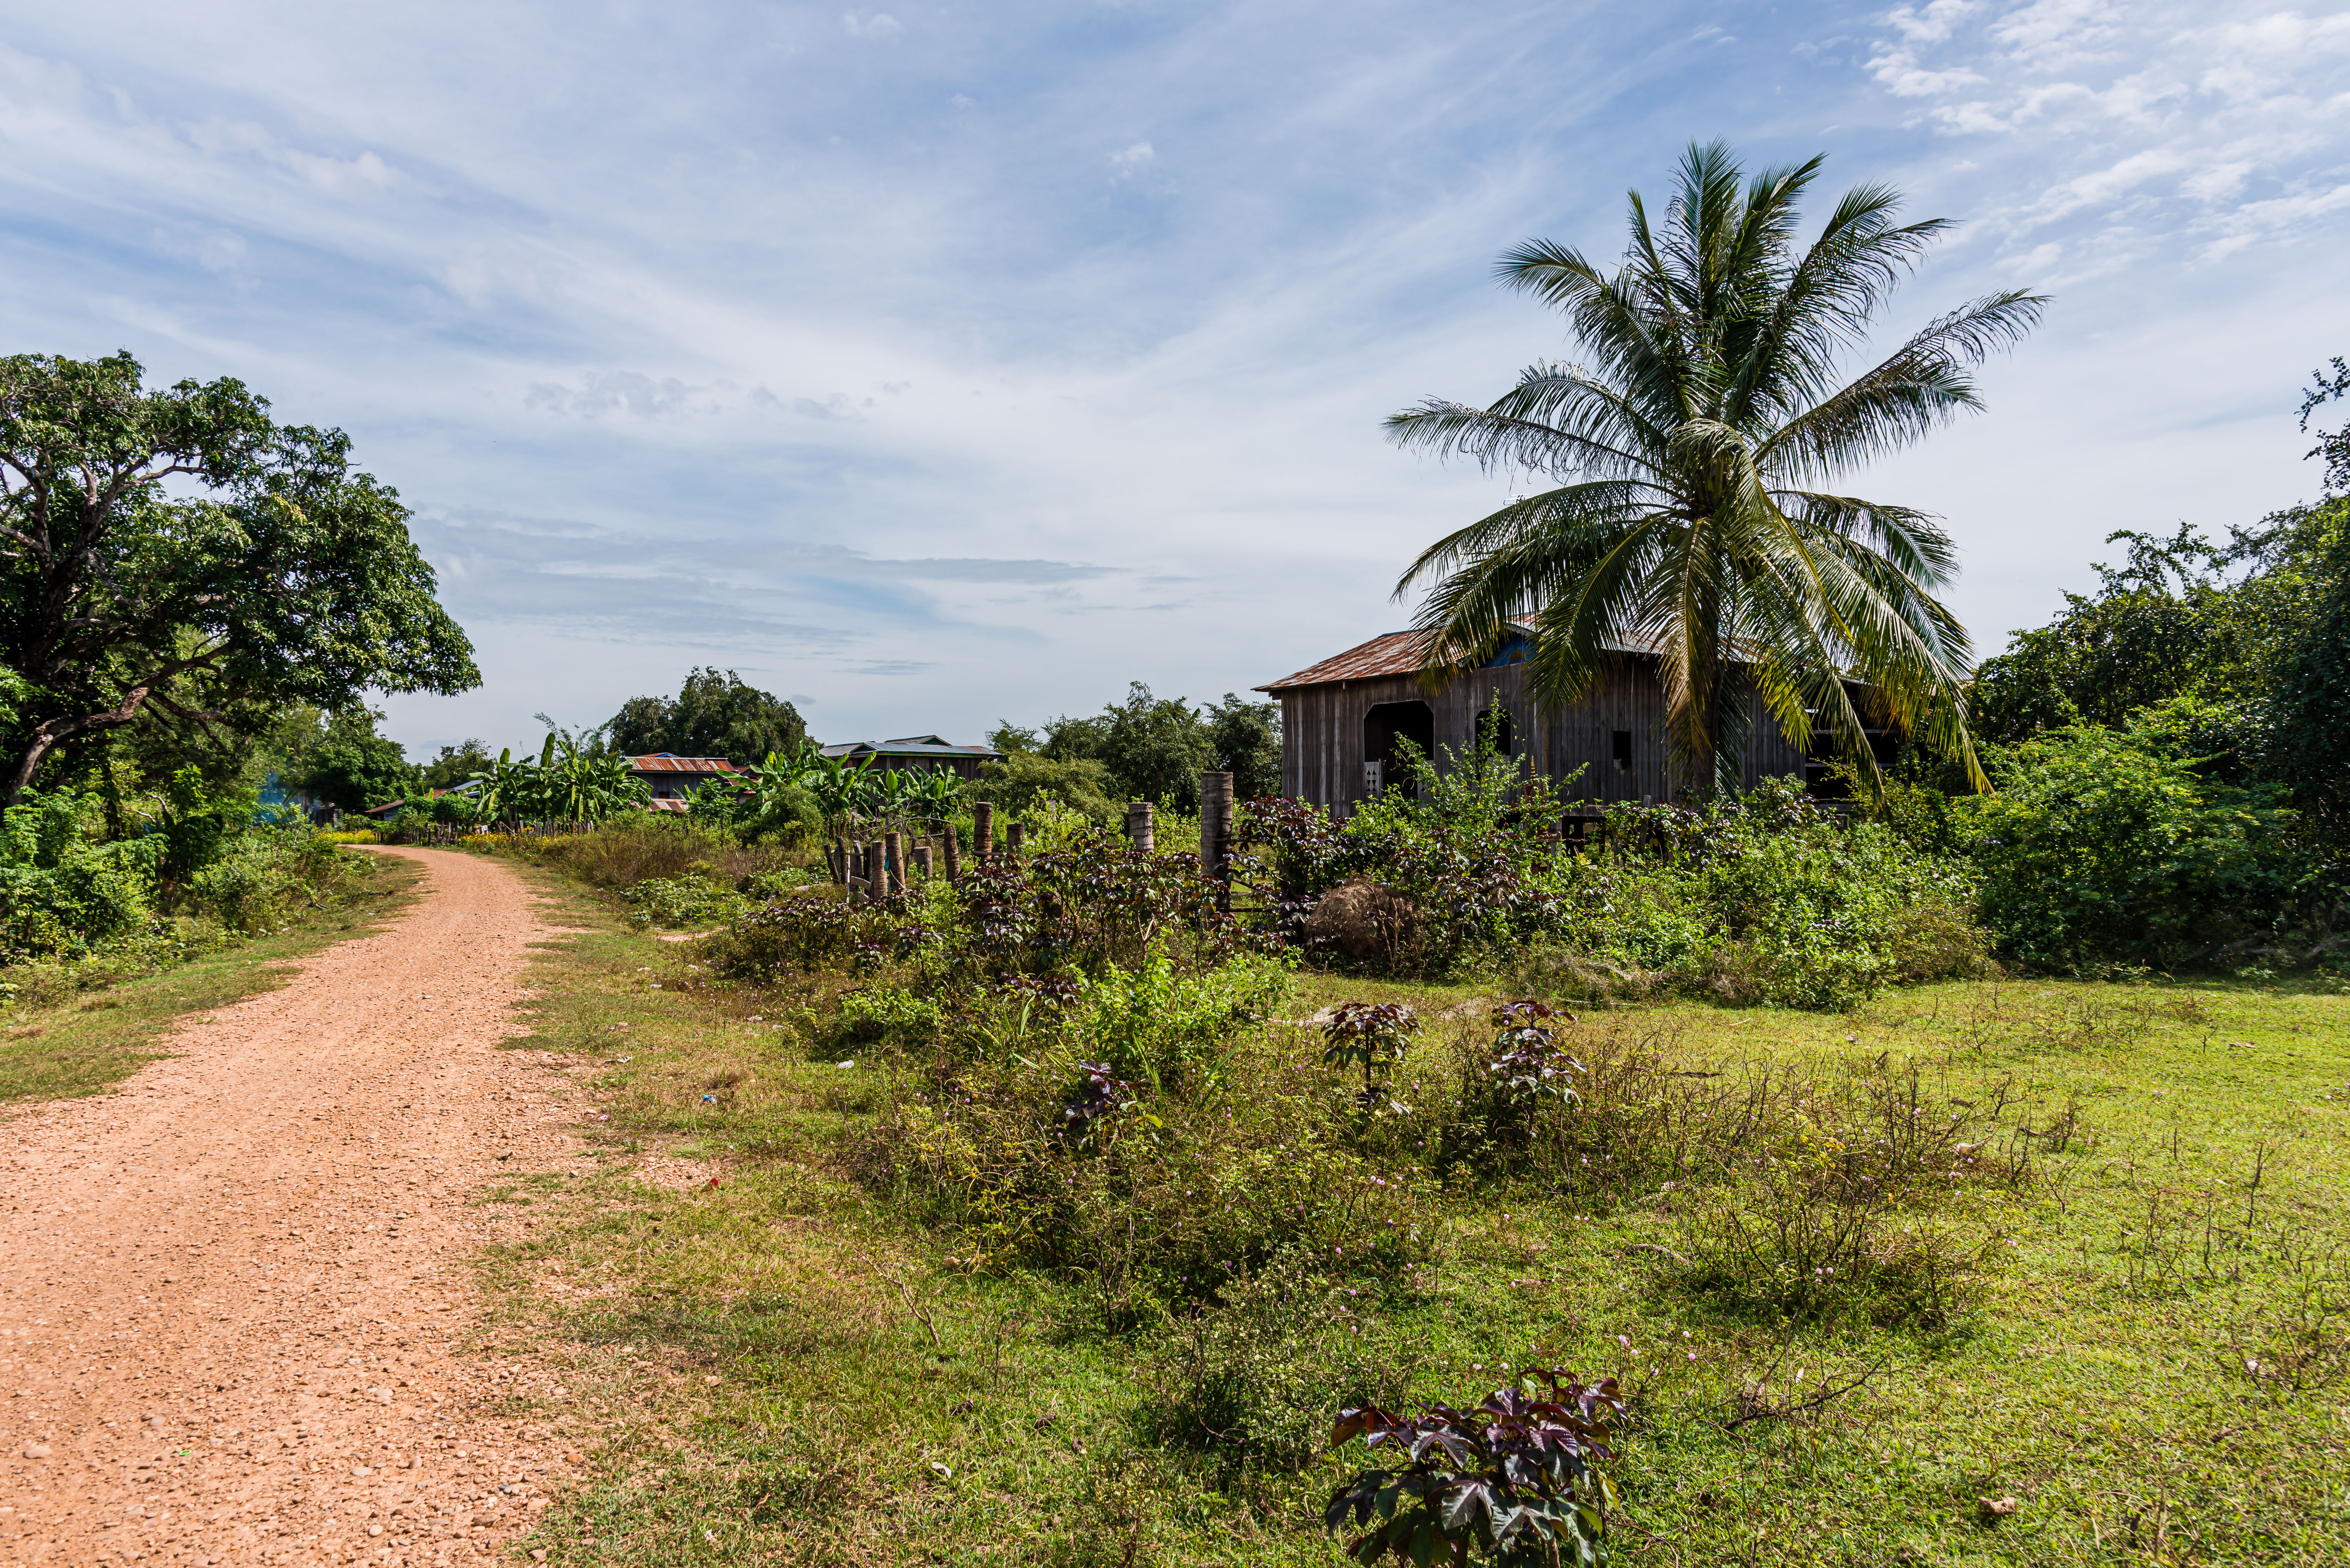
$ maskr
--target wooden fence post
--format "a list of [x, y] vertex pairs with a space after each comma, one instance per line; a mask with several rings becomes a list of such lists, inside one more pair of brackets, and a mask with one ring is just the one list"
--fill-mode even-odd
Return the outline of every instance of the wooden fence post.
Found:
[[983, 864], [992, 857], [993, 844], [993, 807], [991, 802], [980, 801], [973, 804], [974, 841], [973, 851], [974, 860]]
[[1219, 897], [1220, 907], [1229, 910], [1232, 841], [1233, 820], [1233, 780], [1230, 772], [1202, 772], [1200, 776], [1201, 857], [1208, 874], [1224, 884]]
[[1127, 828], [1132, 851], [1150, 856], [1155, 850], [1154, 805], [1148, 801], [1134, 801], [1129, 804], [1127, 814]]
[[1007, 855], [1015, 861], [1021, 857], [1024, 847], [1025, 824], [1022, 820], [1014, 819], [1006, 826], [1005, 846]]
[[879, 902], [887, 898], [887, 872], [882, 844], [877, 840], [864, 846], [868, 902]]
[[885, 894], [895, 895], [905, 891], [906, 880], [901, 836], [899, 831], [892, 829], [883, 834], [885, 885]]
[[953, 822], [950, 820], [945, 823], [943, 841], [945, 876], [950, 882], [959, 882], [961, 874], [960, 839]]
[[932, 878], [932, 848], [928, 839], [916, 843], [912, 852], [913, 869], [925, 884]]

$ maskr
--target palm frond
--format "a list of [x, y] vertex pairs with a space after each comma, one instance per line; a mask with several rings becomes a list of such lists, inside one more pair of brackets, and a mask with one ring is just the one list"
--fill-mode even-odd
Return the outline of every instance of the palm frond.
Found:
[[1760, 456], [1773, 473], [1790, 481], [1826, 475], [1881, 457], [1909, 444], [1960, 410], [1980, 409], [1981, 403], [1967, 369], [1998, 348], [2018, 343], [2040, 319], [2047, 297], [2012, 290], [1970, 303], [1927, 326], [1880, 364], [1784, 423], [1762, 442]]

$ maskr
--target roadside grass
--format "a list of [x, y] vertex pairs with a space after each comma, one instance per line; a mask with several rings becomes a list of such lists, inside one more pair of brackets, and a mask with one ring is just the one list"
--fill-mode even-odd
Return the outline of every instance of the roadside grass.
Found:
[[296, 917], [292, 929], [246, 940], [161, 971], [122, 981], [101, 991], [74, 992], [53, 1002], [12, 1004], [0, 1012], [0, 1102], [76, 1097], [103, 1091], [166, 1053], [159, 1047], [160, 1037], [181, 1016], [225, 1005], [283, 985], [288, 975], [279, 965], [379, 928], [412, 900], [421, 874], [412, 862], [350, 852], [351, 876], [341, 890]]
[[[518, 1172], [492, 1200], [534, 1205], [533, 1239], [486, 1254], [498, 1333], [554, 1360], [567, 1397], [532, 1408], [592, 1449], [598, 1480], [550, 1510], [531, 1547], [556, 1563], [1332, 1564], [1343, 1558], [1320, 1526], [1321, 1504], [1363, 1456], [1324, 1451], [1335, 1406], [1364, 1397], [1472, 1402], [1529, 1362], [1623, 1376], [1633, 1396], [1614, 1547], [1626, 1564], [2334, 1563], [2350, 1558], [2350, 1000], [2279, 984], [1988, 981], [1906, 991], [1836, 1017], [1679, 1003], [1614, 1010], [1576, 1023], [1570, 1044], [1647, 1043], [1686, 1073], [1825, 1082], [1915, 1066], [1936, 1115], [2002, 1103], [2001, 1136], [2028, 1155], [2013, 1182], [1938, 1213], [1972, 1258], [1947, 1315], [1881, 1324], [1858, 1312], [1786, 1319], [1731, 1305], [1686, 1264], [1710, 1199], [1663, 1191], [1598, 1204], [1529, 1180], [1447, 1185], [1432, 1261], [1343, 1291], [1281, 1273], [1228, 1290], [1222, 1308], [1114, 1332], [1084, 1278], [971, 1266], [974, 1245], [917, 1194], [880, 1187], [849, 1158], [896, 1094], [891, 1071], [834, 1030], [838, 976], [767, 992], [692, 989], [691, 950], [631, 930], [608, 905], [547, 883], [579, 931], [544, 946], [530, 1045], [580, 1054], [580, 1117], [604, 1156], [594, 1177]], [[1433, 1022], [1396, 1089], [1407, 1100], [1446, 1091], [1446, 1035], [1482, 1028], [1479, 992], [1303, 977], [1292, 1018], [1344, 996], [1411, 1001]]]

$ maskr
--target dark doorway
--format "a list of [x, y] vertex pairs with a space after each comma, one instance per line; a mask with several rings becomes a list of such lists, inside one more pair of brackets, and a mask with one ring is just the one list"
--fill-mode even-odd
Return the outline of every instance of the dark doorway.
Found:
[[1412, 701], [1373, 705], [1364, 716], [1364, 760], [1382, 765], [1381, 787], [1404, 782], [1407, 777], [1396, 742], [1408, 739], [1424, 757], [1431, 756], [1434, 745], [1434, 721], [1432, 708], [1424, 701]]

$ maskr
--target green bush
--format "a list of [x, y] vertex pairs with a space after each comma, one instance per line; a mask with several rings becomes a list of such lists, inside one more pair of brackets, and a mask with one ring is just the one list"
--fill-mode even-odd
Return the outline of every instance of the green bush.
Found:
[[705, 876], [691, 875], [643, 880], [627, 888], [623, 895], [633, 922], [640, 926], [681, 927], [733, 919], [748, 907], [743, 896], [731, 888], [722, 887]]
[[6, 809], [0, 831], [0, 902], [8, 949], [16, 955], [78, 957], [146, 930], [156, 916], [160, 877], [170, 846], [161, 836], [105, 843], [102, 804], [94, 797], [65, 793], [36, 795], [28, 793], [25, 803]]
[[342, 877], [335, 846], [304, 825], [248, 830], [222, 844], [212, 859], [188, 877], [184, 890], [186, 903], [217, 918], [227, 929], [243, 933], [274, 929], [291, 917], [297, 906], [309, 901]]
[[2002, 954], [2049, 970], [2093, 973], [2116, 964], [2173, 965], [2211, 956], [2232, 943], [2258, 942], [2288, 918], [2303, 872], [2277, 790], [2220, 784], [2201, 775], [2182, 745], [2176, 714], [2158, 710], [2141, 713], [2126, 731], [2073, 724], [1989, 756], [1999, 794], [1966, 801], [1970, 849], [1981, 879], [1981, 911]]
[[1195, 975], [1178, 974], [1165, 953], [1153, 953], [1132, 973], [1110, 963], [1098, 979], [1078, 979], [1079, 995], [1073, 1022], [1082, 1050], [1103, 1062], [1115, 1076], [1148, 1083], [1154, 1092], [1179, 1085], [1205, 1087], [1222, 1079], [1222, 1045], [1239, 1029], [1263, 1020], [1291, 994], [1289, 972], [1277, 961], [1245, 957]]

